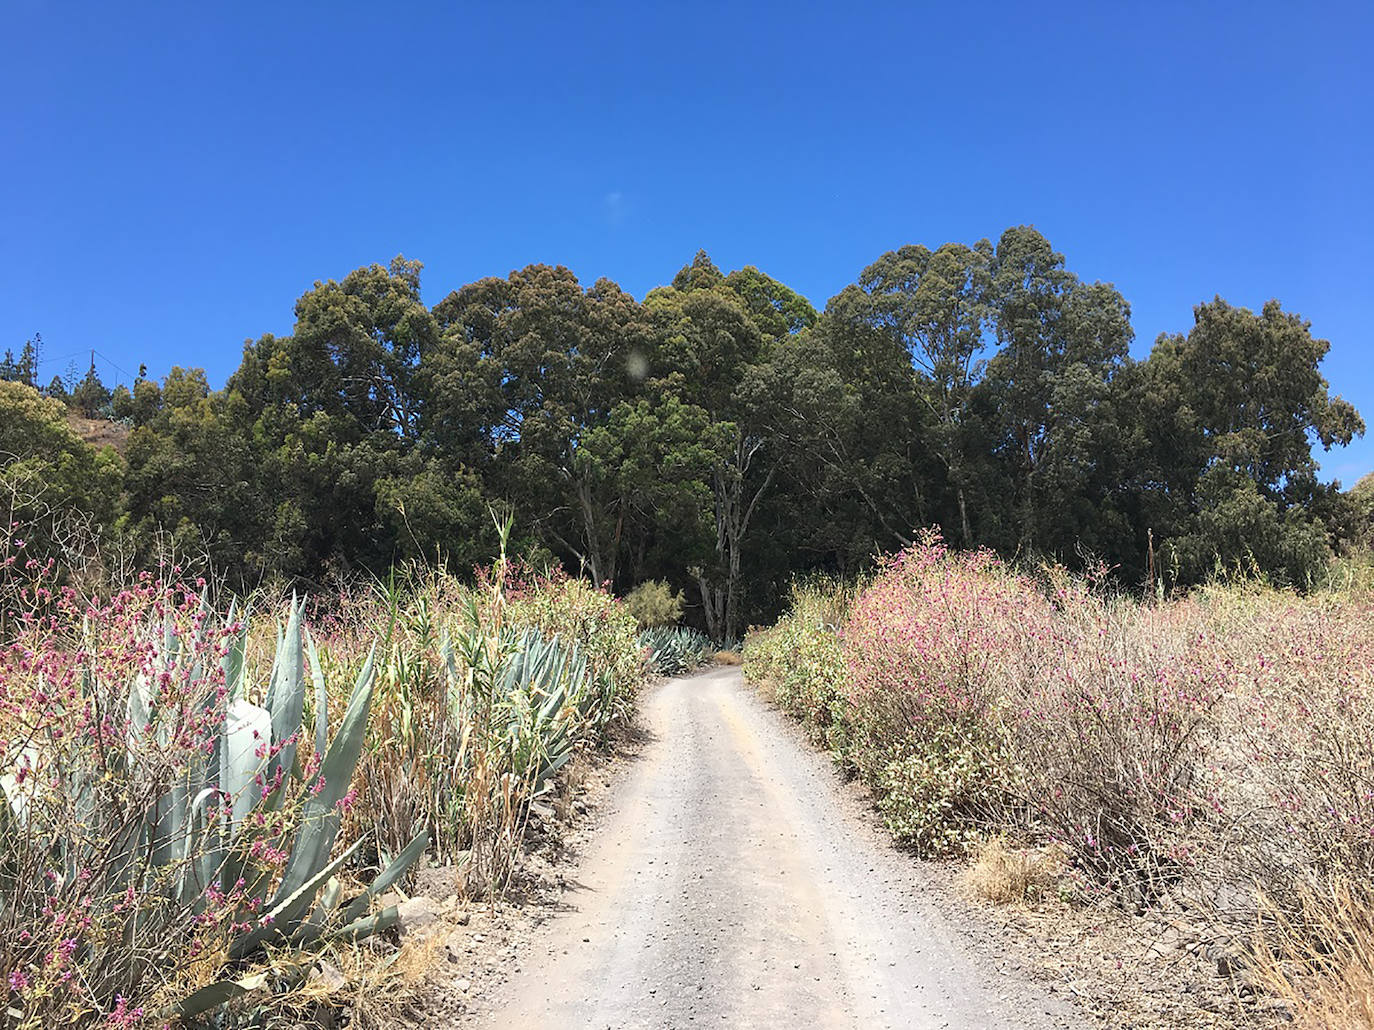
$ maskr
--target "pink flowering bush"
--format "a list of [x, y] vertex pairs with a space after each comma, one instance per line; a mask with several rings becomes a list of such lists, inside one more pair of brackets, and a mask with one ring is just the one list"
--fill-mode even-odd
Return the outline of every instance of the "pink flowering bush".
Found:
[[896, 837], [928, 855], [960, 853], [983, 827], [997, 823], [1013, 800], [1013, 769], [1002, 728], [1007, 684], [1032, 675], [1046, 657], [1046, 649], [1034, 646], [1050, 626], [1050, 606], [1042, 591], [1003, 567], [989, 551], [952, 552], [936, 534], [927, 534], [919, 544], [883, 562], [871, 586], [856, 598], [841, 634], [849, 676], [846, 694], [853, 726], [852, 759], [857, 770], [875, 790], [878, 803]]
[[[33, 1027], [74, 1023], [132, 1027], [221, 966], [228, 941], [259, 924], [264, 898], [286, 858], [278, 846], [298, 810], [288, 797], [276, 811], [259, 811], [231, 846], [209, 831], [231, 800], [206, 779], [206, 767], [223, 722], [225, 679], [222, 663], [235, 628], [211, 619], [199, 596], [202, 585], [167, 585], [148, 577], [106, 599], [84, 602], [69, 589], [51, 588], [51, 567], [30, 567], [31, 585], [18, 592], [20, 606], [7, 612], [11, 633], [0, 654], [0, 874], [1, 975], [9, 991], [0, 1025]], [[232, 880], [202, 878], [203, 861], [213, 848], [227, 853], [216, 869], [234, 869]]]
[[[867, 782], [894, 835], [926, 855], [956, 855], [984, 833], [1008, 833], [1055, 846], [1070, 858], [1077, 889], [1137, 905], [1180, 891], [1219, 918], [1253, 920], [1261, 896], [1294, 912], [1303, 888], [1374, 880], [1374, 604], [1364, 590], [1299, 597], [1251, 585], [1221, 586], [1159, 603], [1142, 603], [1051, 567], [1031, 573], [1011, 569], [988, 552], [954, 552], [933, 533], [881, 565], [873, 581], [854, 598], [837, 632], [812, 618], [815, 598], [745, 644], [746, 673], [808, 724], [824, 723], [841, 759]], [[831, 648], [844, 665], [838, 685], [833, 664], [795, 661], [809, 647]]]
[[1121, 598], [1097, 596], [1061, 576], [1051, 591], [1053, 616], [1036, 641], [1048, 659], [1009, 684], [1003, 712], [1005, 745], [1017, 760], [1016, 793], [1026, 829], [1062, 845], [1097, 885], [1142, 904], [1176, 881], [1195, 859], [1193, 837], [1199, 822], [1209, 819], [1217, 803], [1203, 774], [1214, 754], [1213, 722], [1229, 682], [1218, 666], [1216, 642], [1187, 600], [1165, 610], [1142, 607]]
[[1374, 897], [1374, 814], [1374, 598], [1364, 591], [1299, 598], [1277, 592], [1255, 591], [1208, 598], [1208, 610], [1223, 649], [1219, 661], [1230, 681], [1225, 726], [1219, 726], [1214, 770], [1228, 865], [1217, 871], [1214, 893], [1222, 905], [1237, 903], [1235, 884], [1243, 874], [1273, 902], [1295, 910], [1305, 889], [1357, 884], [1356, 893]]

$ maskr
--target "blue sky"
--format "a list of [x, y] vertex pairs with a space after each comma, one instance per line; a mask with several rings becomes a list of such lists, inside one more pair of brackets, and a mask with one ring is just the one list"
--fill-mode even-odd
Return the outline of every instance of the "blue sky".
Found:
[[[431, 304], [462, 283], [534, 262], [565, 263], [587, 282], [607, 275], [638, 295], [665, 281], [702, 246], [725, 268], [753, 263], [823, 305], [879, 253], [908, 242], [972, 241], [1018, 223], [1036, 224], [1084, 278], [1113, 281], [1132, 304], [1138, 355], [1163, 331], [1187, 330], [1193, 304], [1218, 294], [1252, 308], [1275, 296], [1333, 343], [1325, 375], [1374, 422], [1374, 348], [1367, 309], [1374, 275], [1374, 6], [1367, 3], [855, 4], [389, 4], [365, 3], [108, 4], [4, 0], [0, 15], [0, 347], [42, 332], [51, 375], [92, 346], [121, 369], [200, 364], [217, 384], [238, 364], [244, 338], [291, 329], [293, 300], [314, 282], [399, 253], [425, 261], [424, 294]], [[1374, 466], [1374, 434], [1322, 463], [1347, 485]]]

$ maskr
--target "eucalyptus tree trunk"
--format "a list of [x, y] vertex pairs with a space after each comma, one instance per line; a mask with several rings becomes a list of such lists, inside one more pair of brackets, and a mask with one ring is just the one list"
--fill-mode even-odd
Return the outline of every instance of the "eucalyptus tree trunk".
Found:
[[769, 470], [755, 489], [749, 484], [749, 473], [764, 448], [765, 440], [740, 433], [737, 438], [731, 463], [716, 470], [713, 481], [716, 534], [715, 547], [717, 576], [713, 578], [706, 570], [699, 571], [697, 576], [708, 633], [716, 641], [732, 640], [738, 635], [743, 545], [755, 508], [775, 478], [776, 466]]

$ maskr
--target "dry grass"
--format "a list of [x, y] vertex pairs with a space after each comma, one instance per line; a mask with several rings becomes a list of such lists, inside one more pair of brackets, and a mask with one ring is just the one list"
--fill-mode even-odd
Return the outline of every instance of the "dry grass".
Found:
[[713, 659], [716, 664], [727, 666], [738, 666], [742, 664], [742, 657], [738, 652], [731, 650], [721, 650], [714, 654]]
[[557, 792], [553, 801], [553, 807], [559, 822], [566, 822], [570, 820], [574, 802], [584, 795], [589, 774], [593, 766], [593, 761], [590, 754], [586, 748], [578, 748], [574, 753], [572, 758], [560, 773], [557, 779]]
[[967, 882], [979, 896], [995, 904], [1011, 904], [1034, 903], [1052, 891], [1065, 868], [1065, 858], [1057, 848], [1039, 849], [1009, 847], [1004, 838], [996, 837], [981, 844], [976, 850], [971, 864], [965, 874]]
[[84, 442], [97, 449], [107, 446], [113, 447], [116, 451], [122, 454], [126, 447], [130, 431], [127, 426], [107, 419], [91, 419], [70, 411], [67, 417], [71, 426]]
[[1366, 885], [1358, 890], [1342, 883], [1321, 893], [1305, 893], [1300, 916], [1289, 917], [1274, 909], [1268, 914], [1273, 923], [1257, 932], [1255, 943], [1255, 973], [1265, 992], [1284, 1001], [1292, 1009], [1294, 1026], [1302, 1030], [1337, 1028], [1344, 1030], [1374, 1030], [1374, 901]]

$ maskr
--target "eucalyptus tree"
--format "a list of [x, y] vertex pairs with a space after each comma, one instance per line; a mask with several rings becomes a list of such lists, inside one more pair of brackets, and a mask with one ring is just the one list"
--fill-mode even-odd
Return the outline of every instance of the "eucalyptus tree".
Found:
[[1319, 369], [1330, 343], [1312, 335], [1310, 324], [1271, 299], [1258, 314], [1218, 298], [1194, 308], [1195, 324], [1188, 334], [1161, 334], [1141, 371], [1137, 388], [1139, 419], [1148, 429], [1148, 461], [1157, 474], [1145, 514], [1184, 581], [1207, 576], [1215, 565], [1247, 564], [1299, 585], [1312, 577], [1330, 553], [1329, 524], [1337, 527], [1342, 518], [1339, 484], [1320, 482], [1312, 446], [1344, 445], [1364, 432], [1364, 422], [1350, 403], [1334, 395]]
[[985, 239], [972, 247], [951, 243], [933, 250], [913, 244], [885, 254], [862, 271], [857, 283], [846, 288], [826, 308], [838, 328], [853, 333], [866, 329], [892, 341], [888, 357], [903, 356], [906, 372], [915, 372], [909, 393], [926, 409], [929, 425], [925, 443], [944, 469], [957, 506], [959, 537], [965, 547], [976, 541], [969, 514], [969, 499], [977, 458], [968, 421], [976, 389], [986, 366], [986, 323], [990, 313], [988, 298], [993, 257], [990, 244]]
[[1120, 433], [1113, 420], [1113, 382], [1128, 362], [1127, 348], [1133, 336], [1127, 303], [1110, 283], [1086, 283], [1064, 267], [1064, 259], [1034, 227], [1010, 227], [1001, 235], [991, 262], [987, 308], [998, 346], [988, 362], [981, 388], [987, 416], [997, 432], [994, 454], [1001, 461], [1006, 479], [1003, 534], [990, 541], [1006, 551], [1035, 550], [1063, 553], [1100, 519], [1109, 516], [1109, 476], [1103, 476], [1102, 460], [1116, 451]]
[[381, 568], [401, 554], [452, 550], [463, 557], [481, 506], [461, 465], [422, 440], [424, 410], [419, 375], [427, 355], [439, 345], [439, 324], [420, 298], [420, 264], [397, 257], [389, 265], [360, 268], [338, 281], [319, 282], [296, 302], [293, 334], [283, 337], [268, 334], [246, 346], [243, 361], [224, 391], [230, 410], [246, 412], [245, 432], [257, 451], [256, 483], [266, 499], [270, 520], [264, 544], [270, 570], [317, 579], [328, 566]]
[[714, 451], [709, 472], [711, 532], [710, 561], [692, 567], [708, 632], [717, 639], [736, 636], [741, 628], [744, 560], [751, 526], [761, 501], [773, 486], [785, 459], [778, 423], [777, 392], [770, 388], [777, 378], [768, 371], [792, 334], [815, 322], [815, 312], [798, 294], [751, 267], [726, 277], [703, 250], [675, 276], [672, 285], [652, 291], [644, 301], [661, 333], [660, 357], [654, 368], [655, 388], [702, 412]]
[[605, 278], [585, 290], [568, 268], [532, 265], [503, 279], [486, 278], [453, 292], [434, 309], [442, 340], [425, 372], [429, 432], [438, 445], [478, 449], [476, 458], [489, 488], [509, 501], [561, 555], [577, 563], [598, 583], [615, 583], [619, 578], [635, 475], [609, 458], [617, 451], [617, 418], [634, 409], [655, 351], [654, 329], [639, 302]]

